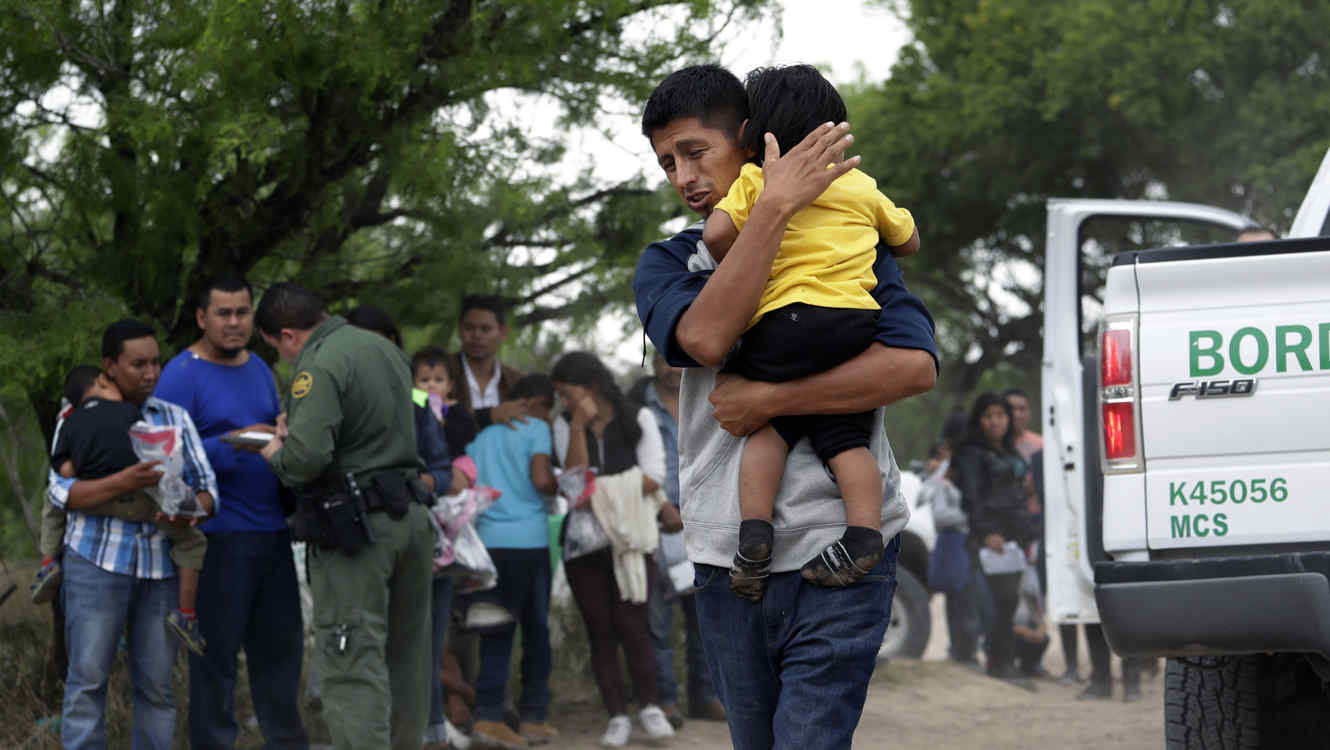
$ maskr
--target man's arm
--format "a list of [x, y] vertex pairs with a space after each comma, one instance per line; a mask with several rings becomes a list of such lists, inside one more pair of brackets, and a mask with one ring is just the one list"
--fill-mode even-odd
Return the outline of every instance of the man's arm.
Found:
[[156, 486], [162, 475], [158, 467], [160, 461], [148, 461], [136, 464], [120, 471], [102, 478], [93, 480], [76, 480], [60, 479], [52, 484], [50, 492], [53, 502], [58, 497], [64, 501], [54, 503], [68, 510], [83, 510], [99, 506], [117, 497], [139, 489], [144, 489]]
[[175, 411], [176, 417], [180, 420], [183, 446], [183, 467], [182, 476], [195, 492], [198, 502], [213, 516], [219, 511], [220, 499], [215, 475], [191, 415], [185, 408], [176, 406]]
[[937, 374], [932, 355], [926, 350], [891, 348], [875, 342], [863, 353], [835, 368], [795, 380], [776, 383], [750, 381], [734, 375], [720, 375], [710, 397], [714, 416], [728, 432], [741, 436], [751, 434], [775, 417], [811, 414], [844, 414], [868, 411], [929, 390], [933, 387]]
[[773, 137], [767, 139], [763, 191], [754, 205], [748, 220], [727, 254], [735, 259], [718, 267], [680, 319], [675, 332], [678, 343], [689, 356], [703, 366], [718, 367], [746, 327], [758, 305], [788, 221], [799, 210], [820, 196], [833, 181], [858, 165], [860, 160], [857, 156], [841, 161], [844, 151], [852, 141], [847, 122], [836, 126], [822, 125], [782, 157]]

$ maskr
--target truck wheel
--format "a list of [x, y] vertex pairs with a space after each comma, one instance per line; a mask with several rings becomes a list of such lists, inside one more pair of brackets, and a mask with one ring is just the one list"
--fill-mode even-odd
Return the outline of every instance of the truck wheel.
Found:
[[1193, 657], [1167, 660], [1165, 691], [1166, 750], [1186, 750], [1282, 748], [1330, 748], [1330, 704], [1319, 678], [1300, 654], [1279, 654], [1223, 657]]
[[904, 567], [898, 566], [896, 572], [896, 587], [891, 610], [891, 620], [878, 653], [879, 662], [892, 658], [920, 658], [925, 651], [931, 631], [931, 613], [929, 607], [929, 592], [914, 574]]

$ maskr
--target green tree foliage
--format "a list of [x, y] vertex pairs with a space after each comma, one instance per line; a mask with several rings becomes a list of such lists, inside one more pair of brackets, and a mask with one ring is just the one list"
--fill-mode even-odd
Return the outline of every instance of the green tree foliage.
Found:
[[[588, 169], [568, 174], [562, 131], [595, 123], [607, 108], [637, 104], [668, 69], [705, 54], [710, 39], [729, 22], [751, 16], [762, 0], [400, 0], [394, 2], [283, 0], [0, 0], [0, 222], [0, 388], [30, 398], [49, 428], [60, 374], [95, 352], [95, 332], [115, 315], [134, 314], [160, 325], [171, 350], [195, 336], [192, 298], [211, 275], [236, 268], [259, 282], [297, 277], [335, 301], [379, 303], [409, 326], [455, 315], [457, 294], [464, 288], [502, 293], [515, 302], [519, 322], [586, 317], [611, 300], [625, 300], [635, 256], [677, 207], [635, 180], [611, 185]], [[531, 113], [545, 113], [554, 138], [530, 134]]]
[[1283, 0], [903, 0], [894, 4], [915, 34], [884, 82], [859, 85], [847, 97], [864, 163], [890, 197], [914, 211], [923, 239], [923, 252], [903, 263], [909, 283], [938, 319], [944, 376], [934, 400], [954, 401], [982, 385], [1021, 383], [1036, 392], [1041, 345], [1045, 200], [1050, 197], [1166, 198], [1227, 206], [1277, 229], [1287, 229], [1330, 139], [1330, 4]]

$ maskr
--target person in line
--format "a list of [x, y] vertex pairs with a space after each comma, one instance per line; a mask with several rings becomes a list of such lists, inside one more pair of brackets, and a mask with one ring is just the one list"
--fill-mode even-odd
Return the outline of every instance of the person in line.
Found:
[[243, 648], [255, 714], [268, 747], [285, 750], [308, 747], [308, 739], [297, 707], [304, 649], [298, 582], [286, 518], [291, 500], [261, 456], [228, 443], [227, 436], [244, 431], [274, 431], [281, 406], [274, 375], [262, 358], [247, 348], [253, 337], [253, 291], [242, 276], [225, 274], [207, 282], [194, 303], [200, 338], [165, 364], [154, 395], [183, 407], [193, 419], [216, 477], [221, 500], [219, 513], [199, 526], [209, 539], [200, 582], [199, 626], [210, 647], [204, 655], [190, 657], [189, 731], [191, 746], [201, 749], [234, 748], [238, 734], [235, 712], [238, 652]]
[[463, 298], [459, 315], [460, 350], [448, 363], [457, 386], [452, 394], [474, 417], [479, 429], [494, 423], [510, 424], [525, 417], [521, 410], [521, 402], [511, 398], [511, 388], [523, 374], [519, 370], [500, 363], [497, 352], [508, 335], [505, 304], [500, 296], [471, 294]]
[[1019, 602], [1013, 615], [1012, 630], [1015, 640], [1015, 657], [1018, 670], [1022, 676], [1031, 679], [1045, 675], [1042, 665], [1042, 658], [1050, 643], [1041, 587], [1034, 566], [1029, 566], [1021, 575]]
[[294, 367], [286, 416], [261, 452], [283, 484], [298, 493], [297, 515], [333, 529], [323, 546], [312, 551], [308, 566], [315, 611], [316, 662], [322, 683], [323, 714], [338, 750], [369, 748], [419, 750], [429, 716], [430, 678], [430, 610], [422, 604], [431, 597], [434, 532], [425, 506], [430, 494], [421, 481], [410, 370], [404, 353], [385, 337], [349, 325], [342, 316], [329, 316], [317, 296], [299, 284], [284, 282], [271, 286], [260, 301], [254, 320], [266, 342]]
[[1009, 405], [999, 394], [981, 393], [976, 399], [970, 413], [967, 436], [952, 458], [951, 468], [969, 518], [973, 568], [981, 573], [993, 611], [985, 630], [986, 668], [989, 675], [1028, 687], [1014, 667], [1015, 653], [1011, 625], [1019, 600], [1021, 573], [1024, 568], [1024, 546], [1033, 540], [1034, 528], [1026, 503], [1025, 483], [1027, 475], [1027, 465], [1014, 447], [1014, 426]]
[[[610, 719], [600, 744], [617, 748], [627, 744], [632, 731], [618, 652], [622, 646], [640, 710], [639, 718], [649, 740], [660, 741], [673, 736], [674, 730], [659, 705], [645, 596], [640, 602], [626, 599], [616, 570], [615, 553], [610, 536], [591, 507], [573, 507], [564, 522], [563, 563], [569, 585], [587, 629], [593, 672]], [[603, 478], [622, 474], [636, 467], [643, 476], [642, 493], [656, 492], [665, 480], [665, 455], [657, 425], [650, 409], [632, 409], [607, 368], [594, 354], [573, 351], [559, 359], [549, 373], [565, 411], [556, 418], [553, 427], [554, 448], [559, 465], [566, 468], [588, 467]], [[680, 525], [674, 507], [667, 502], [648, 520], [654, 532], [656, 515], [667, 530], [677, 531]], [[647, 593], [654, 582], [654, 562], [646, 564]]]
[[[497, 588], [474, 595], [470, 598], [499, 604], [514, 618], [509, 624], [480, 633], [480, 659], [473, 740], [482, 747], [517, 748], [548, 743], [559, 735], [548, 722], [552, 657], [548, 623], [551, 577], [546, 499], [558, 490], [552, 468], [552, 440], [549, 420], [554, 400], [554, 387], [548, 376], [529, 373], [512, 386], [511, 398], [521, 400], [528, 419], [511, 427], [496, 424], [482, 430], [467, 450], [477, 466], [479, 483], [503, 493], [476, 521], [476, 529], [498, 571]], [[515, 632], [519, 625], [522, 633], [521, 694], [517, 704], [520, 722], [516, 733], [504, 721], [504, 702]]]
[[472, 411], [457, 398], [458, 389], [449, 365], [449, 356], [443, 349], [436, 347], [426, 347], [413, 354], [411, 361], [416, 390], [427, 392], [429, 407], [438, 420], [442, 422], [450, 455], [457, 456], [465, 455], [467, 447], [479, 432]]
[[[141, 419], [139, 408], [124, 401], [118, 388], [100, 369], [84, 365], [75, 367], [66, 378], [63, 396], [77, 407], [66, 418], [51, 458], [51, 465], [63, 478], [89, 480], [100, 479], [139, 463], [130, 436], [130, 428]], [[207, 541], [202, 532], [191, 526], [179, 526], [164, 522], [156, 522], [170, 542], [171, 556], [177, 567], [179, 607], [170, 611], [162, 624], [190, 651], [203, 654], [207, 641], [200, 635], [196, 609], [200, 570], [203, 564]], [[161, 511], [151, 498], [140, 492], [88, 510], [88, 514], [107, 515], [130, 521], [154, 521]], [[65, 515], [52, 507], [53, 512], [43, 514], [50, 521], [44, 525], [43, 536], [58, 539], [64, 537]]]
[[[450, 619], [453, 596], [452, 578], [436, 574], [432, 580], [431, 601], [431, 661], [434, 671], [431, 678], [430, 715], [424, 736], [422, 750], [446, 750], [450, 731], [457, 733], [444, 716], [445, 690], [440, 674], [440, 666]], [[429, 404], [429, 391], [420, 388], [418, 376], [413, 394], [417, 450], [425, 469], [420, 478], [427, 488], [436, 494], [456, 491], [461, 482], [453, 466], [452, 456], [460, 455], [450, 452], [442, 424], [435, 417]], [[348, 311], [345, 317], [351, 325], [380, 334], [401, 349], [400, 330], [387, 312], [377, 306], [363, 305]]]
[[[814, 750], [850, 747], [890, 613], [899, 540], [909, 512], [899, 490], [900, 476], [880, 419], [875, 417], [871, 449], [884, 478], [879, 529], [887, 543], [881, 561], [853, 587], [829, 588], [808, 584], [799, 573], [804, 562], [845, 533], [844, 499], [805, 440], [791, 450], [773, 516], [777, 544], [762, 604], [735, 597], [727, 585], [739, 524], [737, 481], [742, 439], [778, 416], [805, 413], [853, 413], [873, 409], [931, 389], [937, 376], [933, 323], [922, 303], [906, 290], [890, 250], [878, 247], [873, 298], [881, 305], [875, 341], [866, 351], [828, 371], [782, 383], [754, 382], [718, 371], [756, 310], [789, 218], [818, 197], [832, 181], [858, 164], [857, 157], [840, 160], [850, 141], [847, 123], [820, 128], [783, 156], [773, 144], [764, 160], [764, 189], [723, 263], [717, 266], [701, 242], [701, 225], [691, 226], [644, 249], [633, 280], [637, 311], [649, 338], [669, 363], [685, 368], [679, 395], [680, 494], [688, 555], [696, 567], [697, 609], [710, 673], [726, 711], [732, 742], [740, 750], [780, 746]], [[654, 89], [642, 113], [642, 131], [668, 181], [689, 208], [704, 219], [730, 188], [748, 157], [738, 138], [749, 108], [743, 85], [733, 74], [718, 65], [697, 65], [673, 72]]]
[[[696, 602], [691, 590], [691, 583], [682, 591], [676, 591], [668, 572], [669, 564], [688, 560], [682, 532], [661, 532], [658, 559], [661, 585], [651, 589], [648, 604], [650, 631], [655, 652], [657, 690], [662, 709], [676, 729], [683, 727], [684, 717], [678, 706], [679, 688], [675, 675], [672, 612], [676, 601], [684, 614], [686, 675], [689, 718], [716, 721], [725, 721], [725, 711], [716, 694], [707, 666], [698, 625]], [[652, 375], [639, 380], [629, 392], [630, 402], [651, 409], [659, 428], [666, 459], [665, 491], [675, 509], [679, 508], [679, 462], [678, 439], [679, 389], [683, 370], [668, 364], [657, 351], [652, 358]]]
[[[838, 178], [814, 202], [791, 217], [757, 309], [722, 371], [761, 381], [786, 381], [824, 371], [865, 351], [872, 342], [880, 306], [870, 293], [876, 282], [872, 269], [879, 241], [888, 245], [897, 256], [917, 252], [918, 240], [912, 215], [879, 192], [872, 177], [854, 168]], [[806, 562], [801, 571], [806, 580], [823, 586], [849, 586], [880, 561], [885, 543], [878, 528], [882, 491], [880, 472], [869, 449], [873, 411], [857, 413], [779, 417], [747, 438], [740, 467], [741, 520], [738, 549], [731, 572], [731, 588], [742, 597], [760, 600], [770, 571], [773, 544], [772, 509], [790, 448], [805, 436], [836, 479], [846, 502], [845, 534]], [[706, 220], [702, 239], [716, 261], [722, 262], [762, 192], [763, 135], [773, 136], [781, 151], [789, 151], [823, 122], [844, 122], [848, 112], [837, 90], [810, 65], [754, 69], [746, 78], [749, 118], [741, 127], [740, 143], [751, 159]]]
[[[934, 524], [941, 540], [944, 533], [957, 534], [957, 558], [947, 561], [958, 570], [963, 570], [966, 581], [961, 588], [944, 591], [948, 634], [948, 658], [962, 665], [977, 667], [976, 650], [979, 632], [977, 611], [975, 605], [975, 571], [971, 569], [968, 549], [960, 542], [969, 538], [968, 517], [963, 508], [961, 492], [952, 480], [950, 465], [951, 448], [949, 442], [944, 439], [935, 444], [930, 452], [929, 463], [933, 468], [922, 484], [921, 492], [933, 511]], [[930, 567], [930, 578], [934, 575]]]
[[1012, 414], [1013, 430], [1014, 438], [1013, 443], [1017, 451], [1027, 463], [1036, 452], [1042, 450], [1043, 444], [1042, 436], [1029, 428], [1032, 416], [1031, 402], [1028, 394], [1020, 388], [1009, 388], [1002, 393], [1002, 397], [1008, 404]]
[[[67, 513], [63, 558], [64, 580], [62, 585], [69, 659], [61, 724], [63, 747], [80, 750], [105, 747], [105, 699], [111, 668], [123, 634], [128, 644], [134, 708], [133, 744], [137, 747], [170, 747], [176, 718], [172, 677], [177, 648], [161, 622], [178, 606], [175, 566], [170, 559], [167, 536], [153, 523], [89, 514], [88, 510], [114, 501], [121, 496], [157, 485], [161, 475], [155, 461], [143, 461], [99, 479], [71, 479], [49, 472], [48, 500]], [[106, 327], [102, 339], [102, 368], [127, 403], [137, 407], [143, 420], [155, 426], [180, 426], [183, 439], [183, 475], [201, 506], [210, 507], [218, 496], [215, 477], [188, 411], [151, 395], [161, 373], [160, 350], [151, 325], [125, 318]], [[189, 519], [169, 519], [187, 525]], [[55, 442], [63, 425], [57, 423]]]

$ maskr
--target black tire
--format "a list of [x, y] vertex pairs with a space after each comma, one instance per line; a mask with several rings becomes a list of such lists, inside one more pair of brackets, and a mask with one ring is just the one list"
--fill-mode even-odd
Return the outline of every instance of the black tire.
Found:
[[1196, 657], [1167, 660], [1165, 691], [1166, 750], [1234, 750], [1330, 748], [1330, 704], [1319, 678], [1300, 654]]
[[931, 614], [929, 606], [930, 596], [922, 582], [908, 569], [898, 566], [896, 572], [896, 587], [892, 605], [891, 623], [888, 628], [878, 655], [879, 662], [892, 658], [920, 658], [926, 649], [931, 631]]

